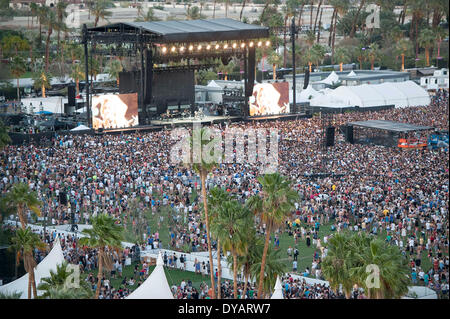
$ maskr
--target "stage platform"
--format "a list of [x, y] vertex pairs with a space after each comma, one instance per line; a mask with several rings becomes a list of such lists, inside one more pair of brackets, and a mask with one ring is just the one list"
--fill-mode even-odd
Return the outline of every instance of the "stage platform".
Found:
[[247, 117], [245, 118], [241, 116], [206, 116], [199, 118], [189, 117], [191, 118], [178, 118], [162, 120], [154, 120], [150, 123], [155, 126], [179, 126], [197, 124], [213, 124], [231, 121], [229, 122], [244, 121], [248, 122], [257, 121], [263, 121], [286, 120], [293, 120], [297, 119], [310, 117], [303, 113], [297, 113], [295, 114], [285, 114], [275, 115], [259, 116]]

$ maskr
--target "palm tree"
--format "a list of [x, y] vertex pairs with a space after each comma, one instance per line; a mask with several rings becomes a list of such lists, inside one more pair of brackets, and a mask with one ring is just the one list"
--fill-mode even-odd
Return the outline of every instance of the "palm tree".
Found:
[[326, 53], [325, 48], [321, 45], [317, 43], [313, 45], [311, 49], [314, 53], [313, 55], [314, 59], [312, 62], [313, 62], [318, 66], [321, 64], [324, 58]]
[[[386, 298], [390, 299], [403, 297], [408, 291], [408, 284], [410, 283], [408, 262], [401, 252], [398, 247], [392, 245], [388, 245], [385, 241], [365, 235], [361, 235], [355, 234], [348, 243], [352, 246], [348, 249], [354, 251], [354, 266], [350, 271], [351, 276], [357, 285], [364, 288], [369, 298], [381, 299]], [[375, 264], [379, 271], [379, 287], [373, 287], [374, 282], [368, 278], [369, 273], [367, 271], [368, 267], [373, 267]]]
[[147, 21], [145, 22], [154, 21], [160, 21], [161, 19], [155, 16], [154, 11], [154, 9], [150, 7], [145, 15], [141, 14], [143, 13], [138, 14], [138, 19], [137, 17], [136, 21]]
[[239, 20], [242, 21], [242, 18], [245, 6], [246, 6], [246, 0], [243, 0], [242, 3], [241, 11], [240, 12], [240, 16]]
[[371, 43], [369, 46], [367, 54], [367, 56], [371, 64], [371, 70], [374, 70], [374, 65], [375, 61], [379, 61], [381, 57], [380, 48], [379, 50], [379, 45], [375, 43]]
[[112, 4], [110, 0], [98, 0], [93, 2], [93, 5], [91, 9], [92, 13], [95, 17], [94, 23], [94, 27], [97, 27], [98, 23], [100, 19], [107, 20], [107, 17], [110, 17], [113, 13], [107, 10]]
[[34, 74], [33, 79], [33, 85], [36, 90], [41, 89], [43, 99], [44, 98], [46, 97], [45, 92], [45, 90], [51, 88], [51, 82], [52, 78], [51, 74], [46, 72], [44, 68]]
[[402, 62], [401, 71], [405, 71], [405, 57], [408, 52], [411, 52], [413, 47], [411, 41], [406, 38], [402, 38], [404, 39], [399, 40], [396, 45], [396, 51], [400, 54], [402, 58]]
[[350, 34], [350, 38], [353, 38], [355, 34], [356, 30], [356, 26], [360, 15], [360, 13], [365, 4], [365, 0], [360, 0], [360, 4], [357, 11], [352, 23], [352, 26]]
[[22, 294], [21, 292], [6, 293], [0, 292], [0, 299], [20, 299], [20, 298]]
[[263, 289], [260, 294], [258, 286], [258, 298], [263, 299], [265, 294], [271, 293], [274, 287], [276, 280], [277, 276], [283, 276], [286, 271], [286, 266], [282, 260], [281, 254], [281, 250], [275, 250], [271, 244], [267, 250], [265, 260], [264, 257], [264, 246], [258, 241], [255, 252], [256, 253], [255, 260], [256, 262], [251, 265], [250, 270], [253, 278], [257, 277], [259, 272], [262, 267], [262, 262], [264, 258], [264, 276], [262, 284]]
[[192, 161], [191, 161], [193, 169], [200, 175], [202, 189], [201, 189], [203, 204], [203, 209], [206, 227], [207, 243], [210, 267], [210, 275], [212, 291], [212, 299], [216, 298], [214, 279], [214, 274], [210, 234], [210, 224], [208, 212], [206, 185], [206, 178], [208, 174], [222, 159], [218, 157], [219, 154], [208, 152], [211, 146], [216, 143], [216, 140], [211, 140], [209, 137], [209, 129], [205, 128], [198, 129], [194, 129], [192, 133], [192, 137], [190, 140], [191, 149], [193, 149], [194, 156]]
[[430, 49], [432, 49], [433, 48], [436, 41], [436, 36], [432, 29], [426, 28], [422, 30], [421, 31], [418, 38], [419, 45], [425, 49], [426, 65], [428, 68], [430, 65]]
[[9, 135], [8, 134], [8, 129], [4, 124], [2, 120], [0, 120], [0, 150], [2, 150], [5, 146], [11, 142], [11, 139]]
[[237, 298], [237, 274], [238, 270], [237, 265], [237, 256], [245, 253], [246, 247], [245, 249], [246, 244], [244, 234], [249, 225], [249, 211], [238, 202], [233, 200], [224, 202], [220, 207], [219, 212], [214, 224], [211, 227], [212, 231], [217, 234], [217, 237], [221, 240], [224, 252], [230, 252], [233, 260], [233, 290], [234, 298]]
[[36, 265], [36, 262], [33, 255], [33, 251], [36, 249], [43, 250], [47, 247], [40, 239], [39, 235], [33, 232], [29, 229], [17, 229], [16, 234], [11, 240], [12, 246], [15, 250], [19, 252], [17, 256], [19, 260], [21, 250], [24, 262], [24, 267], [28, 274], [28, 299], [32, 299], [32, 292], [35, 299], [37, 296], [37, 291], [36, 286], [34, 269]]
[[17, 98], [19, 102], [20, 100], [20, 84], [19, 80], [22, 75], [26, 72], [26, 68], [24, 59], [22, 57], [18, 56], [14, 56], [11, 61], [10, 64], [10, 71], [11, 75], [15, 77], [17, 80]]
[[100, 214], [90, 219], [92, 220], [92, 229], [83, 229], [82, 234], [87, 236], [80, 239], [80, 244], [93, 248], [98, 249], [98, 277], [97, 286], [95, 294], [95, 299], [98, 299], [100, 291], [102, 277], [103, 275], [103, 267], [110, 268], [110, 260], [107, 255], [105, 248], [113, 249], [117, 249], [121, 248], [121, 242], [123, 239], [123, 228], [115, 223], [114, 219], [110, 216], [106, 214]]
[[[225, 202], [230, 200], [230, 196], [223, 188], [215, 187], [210, 190], [208, 197], [208, 204], [209, 216], [211, 225], [214, 225], [219, 216], [219, 212], [221, 205]], [[222, 270], [221, 263], [221, 244], [220, 239], [215, 231], [215, 228], [212, 227], [211, 232], [214, 236], [217, 241], [217, 250], [216, 252], [217, 256], [218, 272], [218, 276], [217, 280], [219, 289], [218, 290], [218, 299], [222, 298], [221, 297], [221, 291], [220, 287]]]
[[333, 29], [329, 31], [332, 32], [331, 44], [332, 52], [332, 56], [334, 56], [335, 45], [336, 31], [337, 24], [338, 20], [339, 15], [340, 16], [342, 17], [347, 11], [349, 7], [349, 0], [330, 0], [330, 4], [334, 7], [333, 16], [334, 14], [333, 26], [329, 28]]
[[29, 42], [25, 39], [19, 36], [15, 35], [10, 35], [4, 37], [1, 42], [2, 50], [6, 57], [11, 57], [18, 56], [20, 52], [28, 50], [30, 46]]
[[362, 70], [363, 66], [363, 62], [365, 62], [367, 58], [367, 51], [363, 44], [357, 45], [359, 46], [354, 47], [354, 54], [359, 62], [360, 66], [360, 70]]
[[307, 50], [306, 50], [302, 56], [301, 55], [301, 59], [307, 63], [309, 68], [309, 71], [311, 74], [312, 70], [312, 66], [313, 62], [315, 59], [315, 51], [311, 48]]
[[38, 199], [37, 193], [35, 191], [31, 191], [28, 184], [24, 183], [15, 183], [5, 196], [5, 200], [7, 204], [7, 206], [15, 210], [19, 218], [21, 224], [21, 228], [25, 230], [27, 225], [27, 219], [25, 213], [27, 209], [32, 211], [40, 217], [40, 207], [39, 209], [40, 202]]
[[349, 270], [353, 267], [353, 251], [349, 249], [351, 237], [343, 233], [335, 233], [329, 240], [327, 256], [323, 259], [322, 266], [322, 272], [324, 276], [329, 283], [330, 287], [337, 293], [341, 284], [342, 285], [342, 289], [349, 300], [354, 283]]
[[113, 60], [112, 60], [109, 66], [109, 75], [111, 79], [116, 79], [117, 86], [119, 86], [119, 73], [122, 72], [123, 68], [121, 61], [117, 59]]
[[281, 63], [282, 59], [281, 55], [276, 52], [277, 51], [273, 51], [269, 54], [268, 59], [268, 61], [271, 65], [272, 63], [273, 71], [273, 80], [275, 81], [277, 78], [276, 72], [277, 66]]
[[78, 97], [79, 93], [79, 84], [80, 80], [84, 80], [85, 78], [85, 73], [80, 63], [76, 63], [72, 65], [70, 76], [75, 82], [76, 84], [76, 94]]
[[334, 56], [335, 61], [339, 63], [341, 73], [343, 70], [343, 64], [346, 63], [350, 63], [351, 59], [349, 53], [347, 49], [343, 47], [340, 47], [336, 49]]
[[265, 272], [265, 268], [267, 253], [271, 232], [284, 222], [289, 213], [295, 208], [294, 203], [298, 197], [298, 193], [292, 190], [289, 180], [277, 173], [268, 174], [258, 177], [258, 181], [262, 186], [262, 196], [255, 195], [250, 198], [247, 203], [249, 208], [254, 214], [259, 216], [261, 221], [266, 225], [266, 230], [264, 248], [262, 258], [259, 278], [258, 293], [258, 298], [262, 299], [263, 284]]
[[[79, 287], [77, 288], [72, 287], [68, 288], [66, 284], [74, 270], [70, 271], [68, 268], [68, 262], [64, 261], [63, 263], [56, 266], [56, 272], [50, 269], [50, 276], [48, 277], [42, 278], [40, 283], [36, 289], [43, 291], [43, 294], [39, 297], [44, 298], [56, 299], [67, 299], [65, 298], [61, 298], [62, 295], [66, 295], [69, 291], [72, 293], [76, 293], [78, 299], [86, 299], [91, 297], [93, 293], [89, 285], [86, 281], [82, 280], [78, 283]], [[59, 296], [59, 298], [54, 297]]]
[[41, 9], [41, 16], [40, 20], [42, 24], [44, 24], [47, 28], [47, 34], [45, 50], [45, 71], [48, 72], [50, 50], [49, 52], [50, 46], [50, 42], [51, 36], [56, 25], [57, 21], [55, 10], [52, 8], [44, 6], [43, 6], [39, 9]]

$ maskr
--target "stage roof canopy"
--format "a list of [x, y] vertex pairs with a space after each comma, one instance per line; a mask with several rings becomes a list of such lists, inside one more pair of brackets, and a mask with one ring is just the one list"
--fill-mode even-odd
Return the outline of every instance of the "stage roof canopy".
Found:
[[434, 127], [426, 126], [420, 126], [412, 124], [398, 122], [382, 120], [369, 120], [367, 121], [361, 121], [351, 122], [347, 124], [350, 125], [361, 127], [376, 129], [391, 131], [396, 132], [408, 132], [426, 130], [430, 130]]
[[221, 19], [197, 20], [173, 21], [141, 22], [133, 22], [119, 23], [92, 28], [87, 29], [90, 32], [137, 33], [142, 29], [143, 34], [153, 35], [155, 43], [193, 42], [221, 41], [266, 38], [269, 36], [269, 29], [266, 27], [243, 23], [234, 19], [225, 18]]

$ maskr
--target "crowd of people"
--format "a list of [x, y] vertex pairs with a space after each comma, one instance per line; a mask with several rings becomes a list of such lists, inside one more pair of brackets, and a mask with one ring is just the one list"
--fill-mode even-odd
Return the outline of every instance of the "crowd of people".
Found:
[[[327, 238], [318, 237], [318, 226], [331, 223], [332, 230], [339, 231], [349, 229], [378, 235], [387, 232], [387, 241], [400, 247], [411, 260], [411, 277], [432, 288], [448, 293], [449, 262], [448, 257], [448, 203], [449, 195], [448, 148], [432, 150], [403, 150], [398, 148], [347, 143], [343, 134], [337, 134], [335, 145], [325, 150], [320, 146], [323, 135], [320, 117], [281, 121], [238, 122], [212, 125], [218, 128], [232, 127], [245, 129], [254, 128], [277, 128], [279, 137], [278, 171], [289, 178], [300, 195], [291, 219], [299, 219], [305, 227], [293, 226], [290, 221], [282, 231], [291, 232], [295, 246], [300, 239], [318, 247], [311, 268], [299, 270], [304, 274], [321, 278], [320, 263], [326, 254]], [[0, 153], [0, 193], [5, 194], [14, 183], [25, 182], [38, 194], [48, 224], [89, 223], [90, 218], [100, 213], [110, 214], [125, 228], [142, 223], [147, 231], [143, 234], [146, 244], [157, 243], [157, 247], [179, 250], [187, 246], [193, 251], [206, 251], [206, 228], [202, 221], [199, 201], [200, 179], [192, 168], [170, 163], [170, 151], [174, 143], [168, 130], [143, 132], [118, 135], [73, 135], [57, 136], [44, 145], [34, 143], [6, 146]], [[335, 114], [333, 120], [335, 127], [357, 120], [380, 119], [432, 126], [440, 130], [448, 130], [448, 91], [439, 91], [429, 106], [368, 112], [358, 112]], [[258, 165], [245, 163], [222, 163], [213, 170], [207, 180], [207, 187], [220, 186], [243, 202], [262, 189], [257, 179], [260, 173]], [[155, 217], [163, 207], [169, 207], [173, 220], [170, 224], [169, 238], [155, 238], [156, 230], [149, 231], [149, 225], [132, 212], [146, 209]], [[332, 298], [338, 296], [326, 288], [289, 280], [288, 298]], [[96, 263], [95, 252], [77, 252], [76, 240], [68, 238], [65, 243], [68, 261], [82, 264], [85, 271], [91, 271]], [[178, 288], [174, 292], [178, 296], [205, 296], [203, 289], [178, 292]], [[421, 268], [423, 251], [433, 266], [429, 269]], [[111, 296], [126, 295], [124, 290]], [[318, 173], [327, 173], [321, 177], [313, 176]], [[29, 221], [34, 219], [29, 212]], [[264, 232], [264, 224], [259, 231]]]

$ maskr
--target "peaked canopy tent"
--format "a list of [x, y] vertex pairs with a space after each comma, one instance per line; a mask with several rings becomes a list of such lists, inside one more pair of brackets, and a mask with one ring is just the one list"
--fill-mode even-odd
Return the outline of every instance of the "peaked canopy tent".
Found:
[[[224, 64], [228, 64], [229, 59], [234, 56], [242, 58], [244, 62], [245, 95], [246, 99], [242, 110], [244, 115], [248, 115], [248, 97], [252, 95], [255, 76], [255, 49], [258, 44], [262, 44], [261, 40], [269, 37], [269, 28], [240, 22], [236, 20], [226, 18], [222, 19], [199, 20], [117, 23], [88, 29], [85, 24], [83, 28], [83, 41], [85, 53], [85, 72], [88, 77], [88, 44], [100, 43], [115, 47], [108, 50], [102, 49], [97, 45], [90, 53], [103, 54], [114, 54], [118, 56], [130, 56], [135, 55], [140, 66], [135, 83], [136, 87], [130, 90], [138, 93], [138, 99], [140, 110], [140, 124], [146, 124], [149, 120], [150, 106], [156, 107], [158, 113], [164, 113], [163, 108], [156, 105], [164, 102], [159, 97], [158, 92], [162, 91], [160, 82], [152, 78], [164, 72], [189, 72], [189, 76], [193, 77], [193, 71], [212, 66], [205, 60], [211, 58], [221, 58]], [[173, 66], [166, 66], [170, 62], [176, 62], [187, 59], [187, 65]], [[192, 106], [194, 102], [194, 84], [192, 84], [188, 99]], [[170, 100], [182, 99], [173, 94], [169, 99], [166, 95], [165, 105]], [[88, 98], [88, 122], [91, 122], [90, 102]], [[89, 98], [89, 85], [86, 92]], [[187, 99], [183, 95], [183, 100]]]
[[339, 82], [339, 76], [335, 73], [337, 72], [333, 71], [328, 75], [328, 77], [323, 80], [322, 80], [317, 83], [321, 83], [329, 85], [333, 85]]
[[127, 299], [174, 299], [173, 295], [166, 278], [163, 265], [164, 265], [162, 257], [160, 252], [158, 255], [157, 260], [156, 267], [148, 278], [134, 291], [130, 295], [125, 298]]
[[[64, 260], [64, 255], [60, 243], [59, 239], [57, 239], [52, 249], [46, 257], [36, 266], [35, 271], [35, 276], [36, 286], [37, 288], [42, 278], [49, 277], [50, 275], [50, 271], [56, 272], [56, 266], [62, 264]], [[28, 285], [29, 275], [27, 272], [25, 275], [19, 278], [14, 281], [0, 287], [0, 292], [6, 294], [21, 293], [20, 299], [28, 299]], [[37, 289], [38, 295], [42, 295], [43, 292]]]
[[400, 107], [421, 106], [428, 105], [431, 101], [428, 92], [412, 81], [404, 82], [387, 82], [380, 84], [366, 84], [355, 86], [341, 86], [333, 90], [329, 90], [319, 91], [323, 94], [313, 98], [310, 102], [311, 106], [316, 106], [333, 108], [352, 107], [359, 107], [361, 108], [390, 106]]
[[313, 98], [318, 96], [319, 94], [319, 92], [314, 89], [311, 85], [308, 85], [306, 89], [302, 90], [300, 93], [300, 98], [303, 100], [309, 100]]
[[270, 299], [284, 299], [282, 289], [281, 281], [278, 275], [277, 278], [276, 283], [274, 288], [274, 292], [271, 297]]

